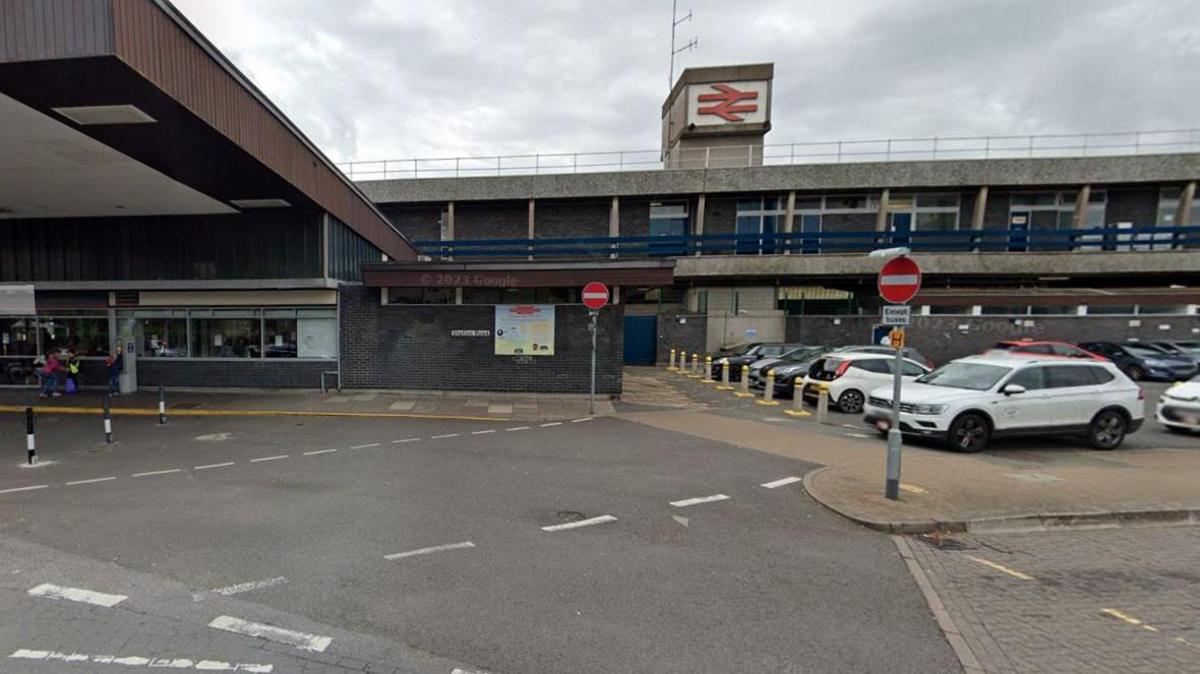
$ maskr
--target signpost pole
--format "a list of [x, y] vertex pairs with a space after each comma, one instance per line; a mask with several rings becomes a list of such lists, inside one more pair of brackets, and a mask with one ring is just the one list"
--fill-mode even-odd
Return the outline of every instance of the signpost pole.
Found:
[[886, 498], [893, 500], [898, 499], [901, 467], [902, 435], [900, 429], [900, 412], [902, 360], [902, 342], [896, 345], [894, 368], [892, 404], [891, 407], [891, 421], [887, 438], [887, 451], [885, 493]]
[[882, 299], [896, 306], [883, 308], [883, 322], [893, 327], [890, 337], [895, 352], [890, 420], [888, 424], [885, 489], [885, 497], [890, 500], [898, 500], [901, 471], [902, 437], [900, 426], [900, 413], [902, 385], [904, 333], [902, 327], [910, 323], [911, 309], [908, 304], [921, 288], [921, 269], [909, 256], [906, 249], [875, 251], [872, 256], [885, 257], [894, 252], [899, 253], [882, 266], [877, 282]]
[[591, 374], [589, 415], [593, 416], [596, 414], [595, 401], [596, 379], [596, 362], [597, 340], [597, 323], [598, 311], [593, 309], [590, 313], [591, 343], [592, 341], [591, 362]]

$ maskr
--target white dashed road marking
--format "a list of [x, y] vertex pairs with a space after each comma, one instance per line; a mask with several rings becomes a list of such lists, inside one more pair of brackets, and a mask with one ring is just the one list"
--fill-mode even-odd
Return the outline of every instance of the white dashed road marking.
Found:
[[431, 439], [440, 439], [456, 437], [460, 434], [456, 433], [451, 433], [449, 434], [437, 435], [431, 436], [430, 440]]
[[671, 502], [671, 505], [677, 507], [685, 507], [705, 503], [725, 500], [729, 499], [729, 496], [722, 494], [716, 494], [708, 496], [692, 498]]
[[65, 483], [68, 486], [81, 485], [114, 480], [118, 479], [114, 476], [105, 477], [74, 481]]
[[542, 530], [550, 532], [572, 529], [609, 522], [616, 521], [616, 517], [608, 515], [599, 516], [577, 521], [542, 527]]
[[36, 660], [59, 661], [67, 663], [88, 663], [137, 667], [163, 668], [178, 670], [193, 669], [203, 671], [227, 671], [248, 672], [258, 674], [270, 674], [273, 670], [273, 664], [233, 663], [214, 660], [194, 660], [187, 658], [178, 658], [106, 655], [95, 655], [42, 650], [18, 649], [9, 656], [11, 658]]
[[173, 469], [169, 469], [137, 473], [133, 474], [132, 477], [136, 478], [178, 473], [182, 471], [178, 467]]
[[357, 449], [361, 449], [379, 447], [382, 443], [370, 443], [366, 444], [352, 446], [348, 449], [354, 450]]
[[279, 643], [287, 644], [304, 651], [323, 652], [333, 640], [329, 637], [314, 635], [297, 631], [288, 630], [264, 624], [250, 622], [229, 616], [220, 616], [209, 623], [209, 627], [221, 630], [265, 639]]
[[28, 595], [53, 599], [66, 600], [108, 607], [113, 607], [128, 598], [124, 595], [106, 594], [78, 588], [63, 587], [47, 583], [28, 590]]
[[550, 422], [548, 423], [539, 424], [541, 425], [539, 426], [544, 428], [547, 427], [559, 426], [562, 425], [562, 422]]
[[289, 580], [285, 577], [281, 576], [268, 579], [237, 584], [221, 588], [211, 589], [211, 593], [227, 596], [233, 595], [286, 583]]
[[409, 438], [404, 438], [391, 441], [394, 444], [413, 442], [418, 441], [422, 438], [416, 437]]
[[518, 427], [514, 427], [505, 429], [507, 431], [517, 431], [528, 430], [531, 428], [528, 426], [522, 426]]
[[800, 477], [790, 476], [781, 479], [761, 484], [760, 486], [769, 489], [773, 489], [802, 481]]
[[495, 433], [495, 429], [491, 429], [487, 430], [475, 431], [470, 434], [474, 435], [479, 435]]
[[283, 455], [278, 455], [263, 457], [251, 458], [250, 461], [252, 463], [272, 461], [284, 459], [289, 458], [290, 455], [285, 454]]
[[844, 433], [845, 436], [859, 438], [868, 438], [873, 437], [869, 435], [861, 433], [853, 432]]
[[224, 462], [222, 463], [211, 464], [203, 465], [196, 466], [192, 469], [197, 471], [202, 470], [214, 469], [216, 468], [234, 466], [236, 462]]
[[0, 494], [11, 493], [35, 490], [47, 488], [49, 486], [45, 484], [41, 485], [37, 485], [0, 490]]
[[586, 418], [572, 419], [572, 423], [577, 423], [590, 421], [592, 420], [591, 416]]
[[340, 450], [336, 448], [330, 448], [332, 449], [327, 449], [307, 451], [302, 453], [303, 455], [308, 456], [318, 455], [328, 453], [332, 453]]
[[475, 544], [470, 541], [461, 542], [418, 549], [404, 552], [385, 555], [384, 558], [388, 560], [393, 560], [438, 552], [470, 548], [474, 548]]

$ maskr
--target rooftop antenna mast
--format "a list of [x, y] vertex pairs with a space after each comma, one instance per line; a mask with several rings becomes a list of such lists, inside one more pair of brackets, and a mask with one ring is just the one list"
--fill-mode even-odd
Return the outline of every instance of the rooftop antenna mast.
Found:
[[676, 36], [677, 28], [681, 23], [692, 20], [692, 11], [689, 9], [686, 16], [679, 18], [677, 14], [677, 0], [672, 0], [671, 52], [670, 57], [669, 88], [674, 85], [674, 71], [676, 55], [682, 52], [696, 47], [698, 43], [697, 37], [692, 37], [690, 41], [676, 49]]

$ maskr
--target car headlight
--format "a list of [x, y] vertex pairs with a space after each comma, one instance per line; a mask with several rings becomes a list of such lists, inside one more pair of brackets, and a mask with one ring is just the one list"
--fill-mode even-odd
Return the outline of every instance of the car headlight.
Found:
[[943, 413], [947, 407], [946, 405], [923, 404], [913, 405], [913, 413], [921, 415], [934, 415]]

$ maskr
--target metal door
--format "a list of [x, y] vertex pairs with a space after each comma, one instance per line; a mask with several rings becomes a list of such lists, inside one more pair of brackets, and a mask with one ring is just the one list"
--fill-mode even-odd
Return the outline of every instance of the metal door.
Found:
[[653, 315], [643, 316], [628, 316], [624, 316], [624, 363], [628, 365], [654, 365], [656, 358], [657, 338], [657, 316]]

